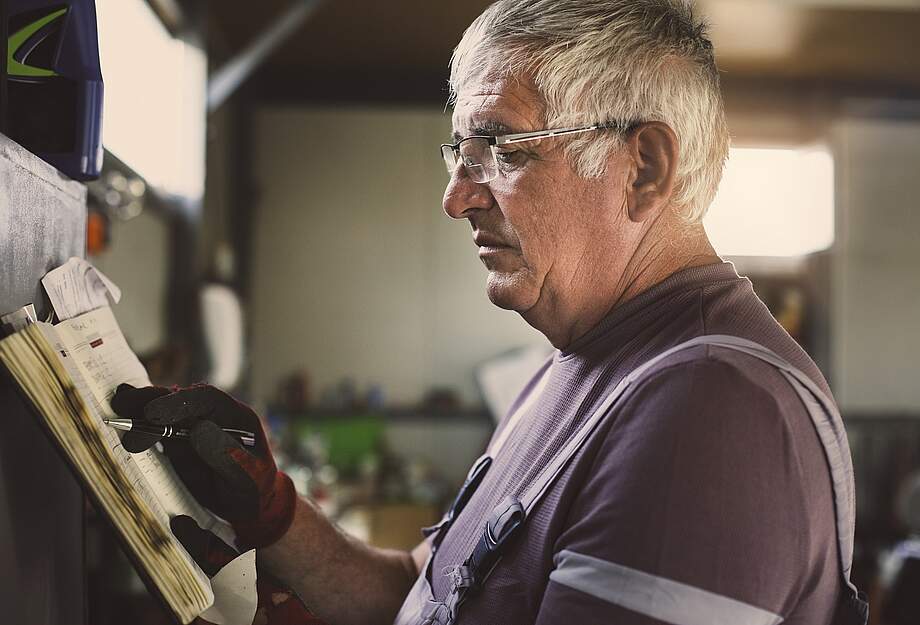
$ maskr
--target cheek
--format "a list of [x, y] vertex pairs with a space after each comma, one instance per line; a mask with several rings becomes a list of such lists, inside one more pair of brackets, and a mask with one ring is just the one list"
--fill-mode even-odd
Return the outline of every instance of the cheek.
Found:
[[549, 196], [545, 189], [528, 187], [522, 184], [512, 189], [494, 189], [493, 192], [504, 217], [507, 240], [514, 240], [521, 250], [525, 263], [534, 270], [547, 270], [552, 263], [561, 245], [564, 226], [559, 214], [562, 207], [555, 198]]

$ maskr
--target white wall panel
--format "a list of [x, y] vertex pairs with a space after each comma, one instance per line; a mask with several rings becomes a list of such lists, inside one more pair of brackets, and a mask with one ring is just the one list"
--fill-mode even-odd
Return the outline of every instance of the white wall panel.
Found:
[[846, 411], [882, 412], [920, 412], [920, 174], [920, 121], [847, 120], [839, 124], [835, 130], [838, 173], [838, 231], [834, 262], [832, 322], [833, 379], [837, 400]]
[[485, 271], [477, 257], [468, 222], [453, 222], [440, 211], [441, 197], [447, 178], [436, 148], [449, 134], [449, 116], [439, 110], [333, 109], [265, 109], [257, 115], [256, 156], [259, 201], [255, 214], [251, 303], [253, 393], [258, 400], [267, 400], [283, 375], [303, 366], [309, 371], [315, 393], [349, 375], [362, 387], [372, 383], [383, 385], [390, 403], [412, 403], [433, 386], [453, 386], [468, 403], [479, 402], [471, 371], [479, 361], [513, 347], [545, 340], [514, 313], [496, 309], [485, 296]]

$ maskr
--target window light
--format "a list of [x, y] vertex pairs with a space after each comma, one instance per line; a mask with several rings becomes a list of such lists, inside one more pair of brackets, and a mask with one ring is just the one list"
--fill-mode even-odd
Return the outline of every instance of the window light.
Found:
[[716, 198], [704, 219], [704, 225], [717, 252], [726, 256], [798, 256], [829, 248], [834, 240], [834, 177], [833, 160], [827, 148], [787, 149], [759, 148], [733, 148]]
[[206, 57], [200, 49], [170, 35], [144, 0], [97, 0], [96, 5], [99, 30], [100, 56], [105, 92], [103, 116], [103, 144], [113, 153], [161, 190], [193, 199], [202, 197], [204, 181]]

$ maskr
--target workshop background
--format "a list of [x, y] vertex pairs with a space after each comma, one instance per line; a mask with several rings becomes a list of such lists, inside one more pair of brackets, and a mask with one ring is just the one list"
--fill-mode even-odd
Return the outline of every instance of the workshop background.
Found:
[[[437, 147], [451, 133], [445, 81], [450, 53], [464, 29], [489, 2], [260, 0], [97, 0], [105, 100], [105, 172], [90, 185], [89, 258], [123, 289], [123, 301], [114, 309], [127, 337], [159, 384], [183, 384], [206, 379], [250, 401], [269, 422], [284, 469], [344, 527], [378, 545], [407, 548], [419, 541], [418, 528], [435, 521], [472, 460], [481, 453], [503, 405], [550, 348], [519, 316], [491, 306], [467, 225], [444, 217], [439, 203], [447, 178]], [[920, 622], [917, 593], [903, 593], [903, 553], [919, 551], [911, 533], [920, 531], [920, 271], [920, 3], [915, 0], [708, 0], [698, 3], [711, 20], [734, 147], [718, 199], [705, 223], [718, 249], [751, 279], [780, 322], [805, 346], [830, 380], [847, 423], [857, 477], [858, 505], [855, 581], [873, 595], [873, 624]], [[168, 622], [147, 594], [99, 518], [87, 530], [90, 624]]]

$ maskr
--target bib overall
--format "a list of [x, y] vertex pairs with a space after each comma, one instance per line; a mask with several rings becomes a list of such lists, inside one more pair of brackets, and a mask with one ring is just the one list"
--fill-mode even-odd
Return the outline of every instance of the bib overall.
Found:
[[457, 622], [464, 602], [486, 583], [491, 572], [498, 564], [503, 550], [526, 522], [529, 513], [549, 489], [574, 455], [597, 430], [597, 426], [611, 414], [648, 371], [665, 358], [681, 350], [700, 345], [711, 345], [740, 351], [775, 366], [794, 389], [808, 412], [822, 445], [832, 481], [840, 564], [841, 595], [831, 625], [867, 625], [869, 606], [850, 580], [855, 520], [855, 499], [851, 458], [843, 424], [835, 405], [809, 377], [763, 346], [738, 337], [723, 335], [707, 335], [692, 339], [669, 349], [641, 365], [627, 375], [529, 486], [520, 499], [509, 497], [494, 509], [475, 548], [453, 574], [448, 594], [442, 602], [434, 598], [431, 582], [434, 555], [448, 531], [491, 465], [492, 458], [486, 454], [476, 461], [453, 504], [439, 524], [425, 531], [431, 539], [431, 553], [419, 577], [407, 597], [393, 625], [452, 625]]

